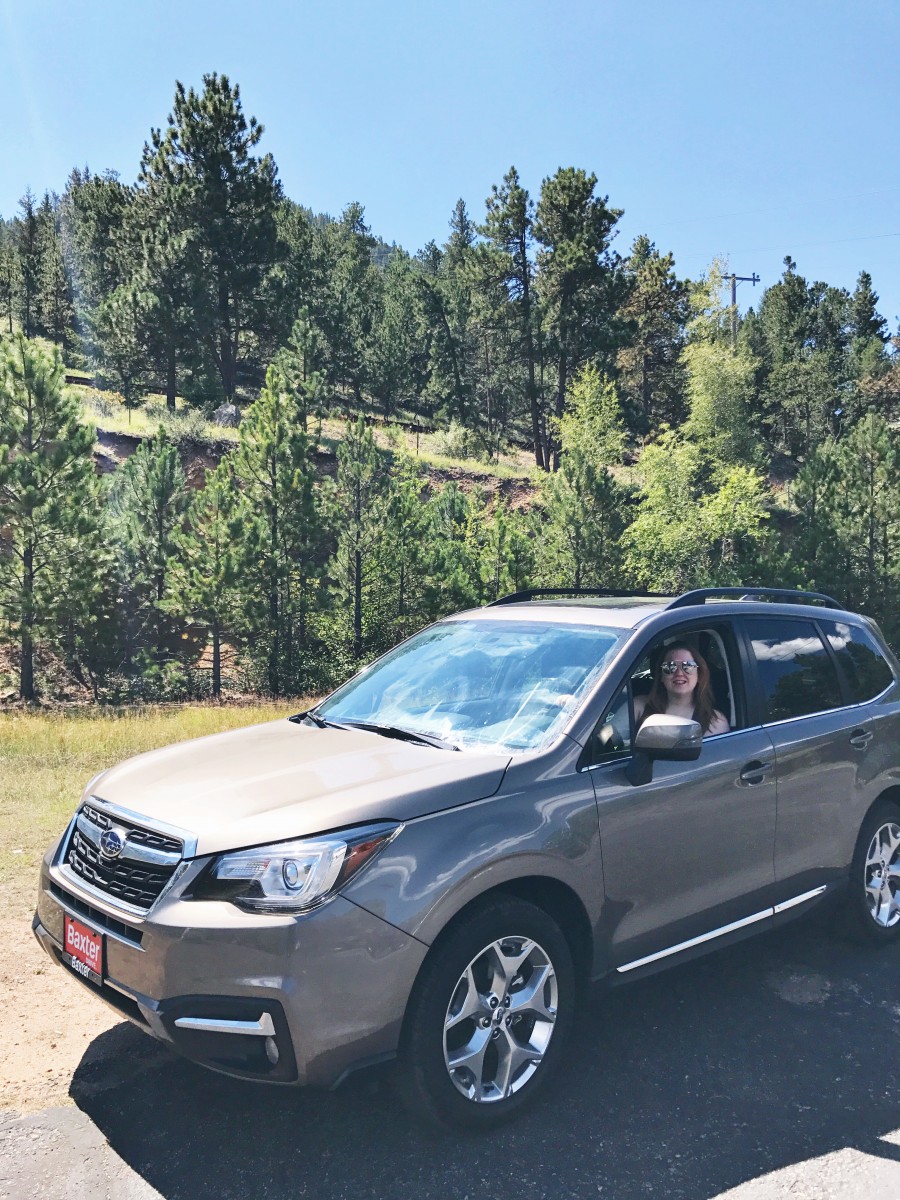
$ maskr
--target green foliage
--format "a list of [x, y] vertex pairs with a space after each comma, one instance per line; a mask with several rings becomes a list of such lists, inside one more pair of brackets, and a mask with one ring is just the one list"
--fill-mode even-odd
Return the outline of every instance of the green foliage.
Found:
[[713, 474], [695, 446], [670, 430], [644, 449], [640, 464], [645, 483], [636, 516], [623, 537], [627, 568], [636, 584], [658, 591], [676, 593], [693, 587], [754, 582], [764, 569], [773, 548], [767, 526], [769, 495], [764, 478], [749, 466], [725, 466]]
[[310, 319], [308, 309], [301, 308], [286, 344], [276, 357], [276, 366], [295, 403], [298, 419], [305, 433], [311, 416], [317, 418], [320, 424], [327, 409], [327, 398], [324, 376], [322, 370], [322, 355], [319, 337]]
[[484, 532], [480, 560], [480, 574], [484, 599], [489, 602], [511, 593], [527, 588], [535, 573], [536, 554], [533, 523], [518, 510], [512, 509], [501, 499], [497, 504]]
[[270, 367], [260, 396], [247, 411], [239, 430], [239, 444], [233, 455], [234, 475], [242, 493], [238, 511], [241, 529], [240, 602], [250, 658], [264, 664], [266, 689], [273, 695], [281, 695], [304, 679], [302, 660], [309, 648], [312, 634], [310, 624], [321, 572], [321, 549], [325, 528], [322, 499], [314, 491], [313, 447], [299, 419], [296, 397], [289, 392], [277, 368]]
[[0, 346], [0, 531], [0, 637], [18, 643], [20, 663], [19, 686], [23, 699], [35, 699], [34, 648], [41, 636], [59, 637], [60, 629], [91, 607], [94, 597], [92, 573], [87, 565], [98, 546], [98, 503], [92, 461], [93, 433], [79, 422], [79, 405], [63, 388], [63, 367], [57, 351], [50, 355], [20, 334]]
[[591, 363], [586, 365], [574, 378], [570, 387], [566, 411], [559, 424], [561, 447], [564, 455], [570, 451], [577, 451], [597, 468], [607, 467], [621, 462], [625, 447], [626, 431], [616, 386], [607, 378], [601, 376], [595, 365]]
[[900, 581], [900, 493], [896, 484], [900, 470], [900, 439], [878, 414], [868, 413], [844, 440], [825, 439], [798, 475], [793, 496], [800, 516], [795, 541], [795, 554], [811, 585], [834, 593], [848, 606], [862, 610], [882, 621], [890, 638], [900, 634], [900, 622], [894, 600]]
[[755, 380], [759, 364], [744, 343], [732, 346], [728, 331], [732, 316], [731, 309], [723, 306], [720, 299], [721, 275], [715, 264], [708, 279], [695, 286], [691, 299], [694, 315], [689, 327], [689, 340], [682, 353], [682, 360], [689, 411], [686, 432], [700, 443], [710, 460], [725, 464], [756, 463], [760, 457], [757, 439], [753, 432]]
[[617, 312], [624, 294], [624, 281], [617, 258], [610, 249], [614, 228], [623, 211], [608, 207], [608, 197], [595, 197], [596, 176], [574, 168], [561, 168], [555, 175], [543, 181], [535, 216], [534, 235], [539, 244], [537, 288], [542, 306], [546, 352], [555, 366], [556, 392], [554, 413], [558, 420], [563, 414], [570, 377], [587, 361], [598, 356], [601, 365], [612, 367], [617, 346]]
[[[133, 622], [129, 634], [129, 656], [160, 669], [175, 652], [177, 635], [166, 615], [171, 595], [171, 561], [178, 548], [178, 537], [188, 501], [186, 481], [177, 448], [171, 442], [161, 425], [156, 436], [141, 443], [116, 476], [111, 499], [121, 551], [121, 569]], [[144, 651], [150, 651], [151, 659], [145, 659]]]
[[[247, 684], [275, 694], [324, 687], [431, 618], [533, 583], [630, 584], [672, 590], [700, 583], [819, 583], [896, 624], [896, 438], [889, 425], [900, 417], [900, 366], [869, 275], [862, 271], [852, 292], [801, 276], [793, 259], [742, 320], [722, 299], [720, 268], [696, 285], [678, 278], [674, 259], [642, 234], [623, 260], [612, 250], [621, 211], [597, 193], [597, 176], [570, 166], [543, 180], [536, 204], [513, 166], [491, 190], [479, 224], [458, 199], [444, 244], [431, 241], [414, 257], [374, 235], [358, 202], [333, 220], [283, 196], [273, 160], [260, 152], [262, 125], [243, 114], [239, 89], [214, 73], [197, 90], [178, 84], [168, 123], [149, 135], [136, 184], [76, 169], [61, 196], [25, 194], [14, 217], [0, 223], [0, 333], [5, 334], [0, 516], [0, 586], [5, 636], [19, 641], [23, 692], [32, 694], [36, 637], [95, 695], [189, 695], [205, 685], [195, 661], [212, 638], [214, 693], [222, 686], [221, 640], [237, 645]], [[336, 481], [316, 471], [324, 421], [338, 412], [371, 413], [438, 427], [438, 446], [454, 459], [496, 459], [511, 447], [527, 447], [546, 478], [530, 513], [466, 485], [428, 482], [396, 433], [385, 455], [362, 419], [340, 440]], [[141, 434], [158, 413], [167, 430], [144, 443], [102, 496], [95, 490], [87, 430], [78, 432], [60, 384], [61, 362], [14, 337], [17, 329], [54, 342], [97, 383], [106, 410], [114, 387]], [[231, 457], [190, 497], [178, 459], [210, 431], [203, 419], [221, 399], [254, 395]], [[768, 469], [798, 506], [769, 522]], [[632, 490], [620, 486], [625, 448], [646, 447], [631, 470]], [[67, 490], [44, 468], [66, 452]], [[52, 414], [39, 432], [21, 414], [30, 406]], [[29, 543], [45, 564], [31, 577], [25, 567]]]
[[581, 449], [574, 447], [566, 451], [559, 471], [548, 476], [542, 483], [541, 500], [544, 520], [540, 532], [541, 552], [535, 567], [542, 580], [549, 585], [580, 588], [617, 586], [621, 562], [620, 539], [624, 525], [624, 496], [609, 472]]
[[215, 698], [221, 694], [221, 644], [223, 632], [236, 624], [241, 576], [239, 550], [242, 530], [238, 495], [230, 463], [225, 460], [207, 475], [204, 488], [191, 495], [184, 526], [175, 531], [173, 554], [170, 559], [170, 611], [209, 627], [212, 642], [211, 692]]
[[354, 661], [360, 663], [367, 648], [367, 633], [372, 623], [369, 603], [375, 582], [379, 558], [378, 551], [384, 535], [388, 493], [388, 466], [386, 458], [376, 448], [373, 432], [361, 416], [354, 424], [347, 424], [344, 440], [339, 444], [335, 497], [336, 512], [340, 512], [336, 551], [329, 569], [337, 608], [338, 628], [344, 630], [343, 638]]
[[663, 423], [674, 424], [684, 419], [684, 365], [681, 359], [690, 312], [688, 283], [676, 278], [673, 254], [661, 254], [649, 237], [641, 235], [636, 238], [625, 264], [627, 295], [618, 312], [618, 318], [625, 326], [627, 333], [617, 353], [616, 364], [625, 407], [635, 430], [644, 435]]

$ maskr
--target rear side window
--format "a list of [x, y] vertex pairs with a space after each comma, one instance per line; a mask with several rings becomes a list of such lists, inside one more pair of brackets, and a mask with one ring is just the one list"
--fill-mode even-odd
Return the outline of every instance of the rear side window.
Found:
[[808, 621], [784, 619], [749, 619], [747, 625], [766, 706], [764, 721], [777, 721], [838, 708], [843, 702], [838, 677], [832, 660], [813, 623]]
[[822, 621], [821, 626], [841, 666], [850, 689], [853, 701], [859, 703], [872, 699], [884, 691], [893, 680], [893, 673], [874, 637], [865, 628], [840, 622]]

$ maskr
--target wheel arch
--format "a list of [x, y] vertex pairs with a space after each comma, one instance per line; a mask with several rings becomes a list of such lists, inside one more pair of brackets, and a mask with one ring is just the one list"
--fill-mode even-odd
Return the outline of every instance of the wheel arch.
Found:
[[514, 898], [530, 903], [544, 911], [559, 927], [570, 948], [577, 981], [581, 987], [590, 978], [593, 966], [593, 935], [589, 916], [577, 892], [567, 884], [553, 877], [526, 875], [503, 881], [474, 897], [454, 913], [437, 935], [419, 969], [417, 981], [435, 954], [454, 931], [475, 912], [484, 907], [494, 898]]
[[900, 785], [892, 785], [882, 790], [872, 801], [862, 815], [857, 832], [854, 848], [866, 823], [875, 809], [880, 805], [886, 802], [891, 803], [900, 810]]

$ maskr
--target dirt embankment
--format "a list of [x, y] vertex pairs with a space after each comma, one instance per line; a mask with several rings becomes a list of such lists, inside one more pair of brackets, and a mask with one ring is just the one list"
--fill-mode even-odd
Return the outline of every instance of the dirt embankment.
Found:
[[[528, 509], [534, 501], [536, 490], [532, 483], [516, 478], [504, 478], [469, 470], [462, 466], [436, 467], [425, 463], [424, 478], [428, 490], [434, 490], [451, 481], [467, 494], [479, 487], [491, 503], [503, 498], [514, 509]], [[181, 457], [188, 483], [194, 488], [203, 488], [207, 471], [214, 469], [225, 453], [233, 448], [233, 443], [225, 440], [216, 443], [186, 442], [181, 444]], [[95, 463], [98, 474], [109, 474], [115, 471], [133, 454], [144, 439], [139, 435], [107, 431], [98, 428], [94, 454]], [[337, 469], [336, 455], [331, 451], [318, 449], [315, 456], [318, 473], [324, 477], [334, 477]]]

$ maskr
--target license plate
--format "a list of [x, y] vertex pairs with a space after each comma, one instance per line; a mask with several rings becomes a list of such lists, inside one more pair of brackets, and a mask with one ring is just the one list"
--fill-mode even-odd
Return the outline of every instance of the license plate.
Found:
[[102, 984], [103, 966], [103, 935], [94, 931], [79, 921], [66, 914], [64, 932], [65, 937], [63, 958], [75, 972], [97, 984]]

